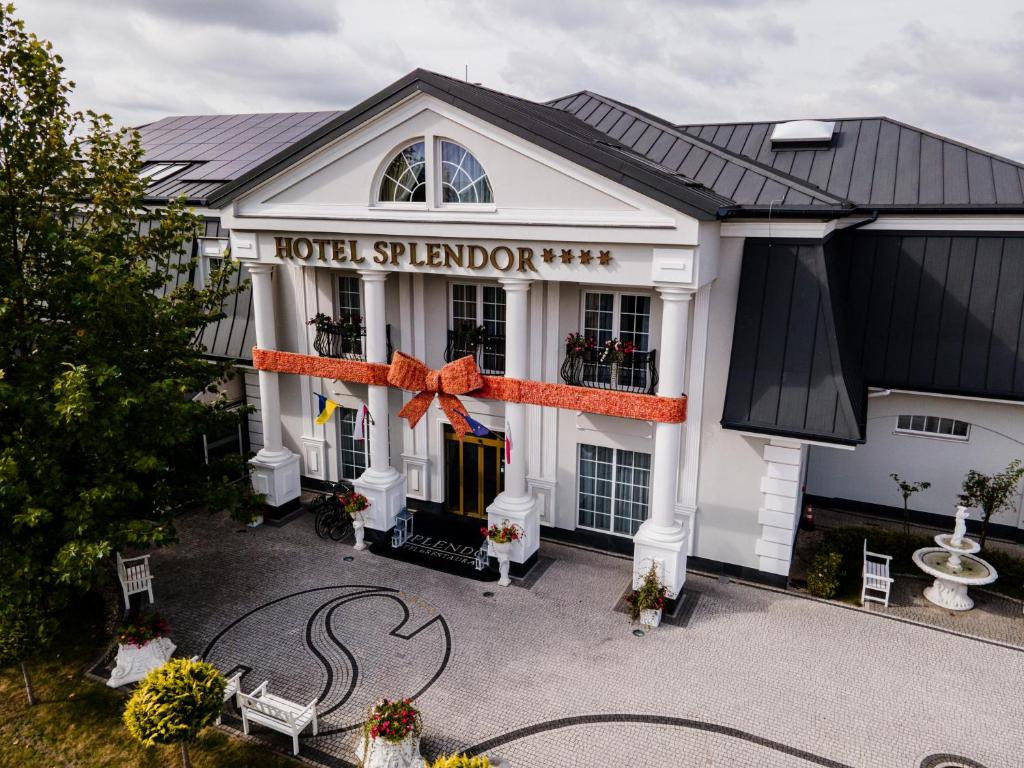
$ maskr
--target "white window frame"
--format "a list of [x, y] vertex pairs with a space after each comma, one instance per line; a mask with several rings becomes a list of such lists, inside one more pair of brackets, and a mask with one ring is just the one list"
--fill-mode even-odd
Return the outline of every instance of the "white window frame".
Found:
[[[357, 479], [362, 473], [353, 477], [346, 476], [345, 471], [346, 464], [344, 459], [346, 452], [344, 445], [345, 437], [343, 431], [346, 421], [345, 414], [351, 414], [353, 429], [353, 438], [352, 443], [357, 447], [362, 442], [363, 472], [369, 465], [369, 434], [366, 440], [360, 441], [354, 439], [358, 413], [358, 409], [339, 407], [337, 411], [338, 417], [337, 437], [338, 441], [338, 475], [340, 480], [349, 481]], [[353, 449], [350, 453], [357, 453]]]
[[[926, 414], [907, 414], [901, 413], [896, 416], [896, 425], [892, 434], [958, 442], [969, 442], [972, 425], [968, 422], [950, 417], [933, 416]], [[917, 429], [912, 426], [906, 428], [898, 426], [902, 418], [909, 418], [912, 424], [915, 418], [924, 419], [927, 427], [927, 419], [943, 420], [953, 422], [953, 426], [958, 423], [967, 425], [966, 434], [962, 435], [930, 430], [926, 428]]]
[[[587, 443], [577, 443], [576, 457], [575, 522], [577, 528], [598, 533], [608, 534], [624, 538], [633, 538], [636, 533], [623, 533], [615, 530], [615, 523], [617, 518], [616, 505], [619, 500], [618, 491], [617, 471], [619, 466], [619, 451], [625, 451], [648, 456], [650, 465], [647, 471], [648, 477], [647, 493], [648, 497], [647, 508], [647, 515], [644, 520], [650, 519], [651, 507], [651, 482], [653, 478], [653, 455], [647, 452], [616, 448], [617, 447]], [[585, 446], [612, 451], [611, 476], [610, 483], [612, 492], [609, 525], [608, 529], [594, 527], [585, 525], [580, 522], [581, 472], [582, 448]]]
[[[370, 195], [370, 205], [375, 208], [414, 211], [436, 211], [456, 209], [461, 211], [485, 213], [497, 211], [496, 203], [443, 203], [441, 174], [440, 149], [441, 140], [457, 145], [468, 152], [483, 165], [477, 154], [462, 142], [450, 137], [428, 133], [423, 135], [410, 138], [394, 147], [386, 153], [374, 177]], [[424, 143], [425, 179], [425, 202], [409, 202], [383, 201], [379, 199], [381, 183], [391, 162], [400, 152], [420, 142]], [[492, 198], [497, 199], [493, 179], [485, 167], [488, 180], [491, 186]]]
[[[648, 344], [646, 349], [639, 349], [635, 351], [644, 353], [649, 352], [653, 335], [653, 326], [654, 304], [652, 292], [640, 290], [623, 290], [592, 288], [587, 288], [582, 291], [579, 306], [579, 333], [586, 335], [585, 317], [586, 313], [586, 300], [588, 295], [613, 295], [612, 321], [612, 337], [621, 339], [621, 305], [623, 296], [634, 296], [645, 297], [649, 299], [650, 310], [648, 316]], [[594, 343], [598, 343], [596, 337]]]
[[152, 161], [144, 164], [139, 173], [139, 178], [147, 183], [147, 186], [170, 178], [191, 165], [191, 163], [186, 161]]
[[198, 250], [196, 268], [196, 288], [202, 289], [206, 284], [212, 271], [211, 259], [223, 260], [225, 257], [225, 251], [229, 246], [229, 238], [199, 237], [198, 242]]
[[365, 299], [362, 279], [356, 274], [347, 274], [343, 272], [335, 275], [333, 296], [334, 314], [335, 317], [340, 316], [341, 311], [341, 280], [354, 278], [358, 281], [359, 289], [358, 288], [360, 307], [359, 316], [365, 320]]
[[[475, 326], [484, 325], [484, 289], [489, 287], [504, 291], [503, 287], [498, 283], [469, 281], [463, 280], [450, 280], [448, 286], [448, 305], [447, 309], [449, 330], [455, 331], [454, 306], [455, 301], [454, 294], [456, 286], [474, 287], [476, 291], [476, 315]], [[507, 296], [505, 297], [506, 317], [503, 323], [507, 331]]]
[[461, 142], [449, 137], [433, 136], [434, 149], [433, 156], [436, 160], [433, 174], [434, 184], [434, 198], [435, 203], [432, 207], [439, 209], [454, 209], [487, 212], [497, 211], [495, 201], [497, 197], [489, 171], [484, 167], [484, 172], [490, 186], [492, 201], [488, 203], [444, 202], [442, 175], [442, 158], [441, 143], [445, 142], [455, 145], [470, 154], [483, 167], [482, 163], [475, 152]]

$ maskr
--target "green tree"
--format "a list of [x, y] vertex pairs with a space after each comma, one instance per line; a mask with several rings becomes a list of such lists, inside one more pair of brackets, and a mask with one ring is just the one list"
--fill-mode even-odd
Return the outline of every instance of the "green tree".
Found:
[[151, 671], [140, 683], [126, 705], [123, 719], [131, 735], [146, 746], [161, 744], [180, 744], [183, 768], [190, 768], [189, 744], [194, 741], [202, 729], [214, 723], [221, 712], [226, 681], [214, 667], [208, 663], [179, 658], [170, 660], [164, 665]]
[[913, 494], [929, 488], [931, 483], [927, 481], [911, 482], [901, 479], [899, 475], [891, 472], [890, 477], [897, 485], [903, 501], [904, 517], [904, 533], [909, 535], [910, 529], [909, 506], [909, 500]]
[[26, 31], [11, 5], [0, 5], [0, 664], [21, 661], [31, 705], [33, 699], [25, 659], [53, 636], [57, 612], [111, 570], [112, 553], [119, 548], [161, 545], [174, 540], [173, 516], [187, 507], [226, 509], [247, 520], [253, 500], [246, 483], [228, 482], [243, 470], [243, 457], [219, 459], [206, 466], [199, 448], [203, 434], [216, 434], [245, 416], [220, 404], [209, 408], [191, 397], [230, 374], [229, 366], [205, 361], [197, 341], [204, 326], [220, 317], [234, 266], [227, 258], [204, 287], [173, 279], [196, 265], [184, 249], [196, 233], [197, 219], [177, 202], [158, 215], [144, 209], [140, 141], [134, 131], [113, 128], [109, 116], [72, 111], [67, 100], [73, 86], [50, 45]]
[[980, 508], [982, 512], [982, 528], [979, 544], [984, 547], [989, 521], [993, 514], [1005, 508], [1014, 509], [1014, 497], [1018, 483], [1024, 475], [1024, 466], [1019, 459], [1015, 459], [1001, 472], [990, 475], [986, 475], [973, 469], [968, 472], [963, 482], [959, 501], [962, 506]]

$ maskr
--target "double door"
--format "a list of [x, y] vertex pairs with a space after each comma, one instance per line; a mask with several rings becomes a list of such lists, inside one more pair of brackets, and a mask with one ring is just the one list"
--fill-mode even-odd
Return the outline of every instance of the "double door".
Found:
[[461, 440], [451, 427], [446, 424], [444, 433], [445, 457], [445, 510], [468, 517], [485, 518], [487, 508], [503, 489], [504, 469], [504, 442], [502, 434], [495, 434], [485, 437], [463, 436]]

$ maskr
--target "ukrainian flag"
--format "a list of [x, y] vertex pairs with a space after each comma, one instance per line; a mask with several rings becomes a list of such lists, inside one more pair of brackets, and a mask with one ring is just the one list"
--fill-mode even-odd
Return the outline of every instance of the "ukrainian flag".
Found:
[[318, 401], [319, 414], [314, 422], [320, 425], [325, 424], [331, 417], [338, 404], [322, 395], [323, 394], [315, 393]]

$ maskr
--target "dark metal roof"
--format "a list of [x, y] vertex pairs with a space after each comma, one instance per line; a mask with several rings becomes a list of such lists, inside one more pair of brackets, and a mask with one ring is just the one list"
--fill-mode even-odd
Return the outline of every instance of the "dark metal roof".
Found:
[[982, 208], [1019, 210], [1024, 208], [1024, 165], [886, 117], [836, 119], [836, 134], [828, 149], [772, 149], [770, 138], [775, 122], [766, 122], [677, 126], [689, 137], [820, 188], [833, 196], [846, 199], [862, 207], [884, 209]]
[[745, 240], [731, 359], [722, 423], [726, 428], [847, 444], [863, 442], [866, 392], [852, 363], [843, 316], [844, 301], [836, 275], [843, 257], [841, 241], [834, 237], [827, 242]]
[[849, 320], [851, 349], [860, 362], [866, 384], [880, 387], [1024, 401], [1024, 236], [999, 234], [886, 234], [861, 231], [854, 237], [855, 258], [846, 261], [840, 280], [847, 288], [846, 316]]
[[185, 195], [190, 202], [204, 203], [211, 194], [226, 183], [240, 177], [266, 159], [301, 140], [326, 122], [338, 116], [341, 111], [190, 116], [167, 117], [139, 128], [146, 162], [170, 161], [190, 163], [181, 171], [151, 185], [146, 192], [147, 201], [158, 202]]
[[730, 201], [728, 205], [814, 208], [823, 210], [850, 208], [845, 196], [832, 194], [814, 184], [757, 160], [734, 153], [644, 111], [600, 95], [585, 91], [549, 102], [550, 106], [563, 110], [665, 169], [706, 187]]
[[840, 233], [825, 242], [746, 240], [723, 422], [729, 428], [848, 444], [863, 441], [864, 400], [868, 386], [953, 395], [1024, 401], [1024, 236], [1000, 234], [875, 233], [863, 231]]

